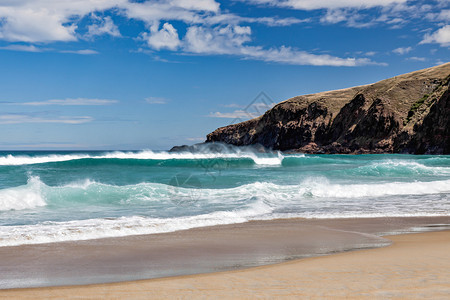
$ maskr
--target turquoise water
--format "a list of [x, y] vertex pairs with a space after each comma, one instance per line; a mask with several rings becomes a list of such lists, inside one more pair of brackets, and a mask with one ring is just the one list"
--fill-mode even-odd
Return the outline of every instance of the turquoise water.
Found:
[[227, 148], [226, 152], [214, 153], [206, 149], [198, 153], [174, 153], [150, 151], [117, 152], [0, 152], [0, 246], [40, 243], [166, 232], [204, 226], [245, 222], [249, 220], [299, 217], [308, 218], [323, 218], [421, 216], [450, 215], [450, 156], [374, 155], [314, 155], [271, 153], [258, 153], [249, 148]]

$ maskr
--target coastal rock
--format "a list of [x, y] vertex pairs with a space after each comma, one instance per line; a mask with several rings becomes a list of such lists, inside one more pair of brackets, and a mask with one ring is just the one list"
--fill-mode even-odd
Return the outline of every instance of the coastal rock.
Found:
[[311, 153], [415, 153], [450, 154], [450, 110], [449, 93], [450, 63], [398, 76], [369, 85], [296, 97], [287, 100], [276, 105], [260, 117], [236, 124], [222, 127], [207, 135], [206, 143], [221, 142], [238, 146], [259, 144], [270, 149]]

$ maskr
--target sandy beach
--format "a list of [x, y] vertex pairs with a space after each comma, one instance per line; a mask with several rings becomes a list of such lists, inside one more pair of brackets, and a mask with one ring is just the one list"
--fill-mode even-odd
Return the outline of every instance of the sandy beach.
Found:
[[[269, 265], [233, 270], [203, 274], [89, 285], [46, 287], [23, 289], [5, 289], [0, 292], [0, 297], [20, 299], [43, 298], [172, 298], [272, 298], [276, 297], [329, 298], [407, 298], [448, 299], [450, 295], [450, 231], [443, 231], [385, 236], [379, 240], [373, 234], [387, 229], [393, 231], [416, 224], [427, 224], [431, 230], [440, 224], [448, 224], [448, 217], [436, 218], [413, 218], [395, 219], [390, 223], [384, 219], [352, 220], [277, 220], [251, 224], [206, 228], [171, 234], [191, 241], [196, 236], [203, 236], [203, 243], [189, 255], [181, 256], [186, 261], [198, 262], [202, 260], [209, 264], [214, 260], [219, 261], [217, 270], [227, 265], [229, 259], [246, 257], [244, 253], [254, 257], [256, 249], [260, 249], [260, 257], [268, 258], [271, 253], [280, 256], [272, 260], [268, 259], [260, 264], [274, 263]], [[303, 254], [320, 249], [317, 240], [328, 246], [338, 245], [341, 249], [323, 251], [327, 254], [337, 251], [345, 251], [342, 245], [361, 246], [361, 235], [366, 246], [375, 247], [376, 241], [380, 247], [384, 239], [386, 247], [344, 252], [331, 255], [291, 260], [283, 263], [276, 263], [281, 257], [280, 250], [296, 246], [296, 251], [303, 250]], [[75, 274], [91, 263], [96, 267], [100, 266], [88, 255], [93, 253], [91, 248], [89, 253], [84, 252], [86, 261], [81, 266], [71, 265]], [[231, 232], [235, 235], [234, 246], [226, 247], [227, 251], [216, 251], [225, 244], [218, 243]], [[158, 258], [180, 256], [174, 245], [180, 242], [173, 238], [175, 244], [159, 246], [170, 250]], [[144, 262], [146, 258], [139, 254], [135, 243], [133, 259], [119, 262], [125, 269], [134, 260]], [[65, 252], [66, 264], [71, 264], [69, 257], [78, 253], [74, 248], [66, 245]], [[357, 234], [350, 230], [362, 222], [367, 233]], [[20, 257], [27, 247], [10, 247], [17, 250], [9, 258]], [[303, 244], [292, 242], [294, 235], [307, 239]], [[273, 233], [283, 228], [294, 227], [285, 235]], [[94, 245], [99, 242], [76, 243], [85, 250], [87, 243]], [[170, 234], [146, 237], [167, 239]], [[115, 256], [119, 260], [121, 251], [129, 251], [117, 249]], [[4, 265], [6, 250], [0, 253]], [[45, 254], [41, 254], [42, 262], [47, 263]], [[317, 248], [306, 249], [304, 245], [312, 245]], [[202, 273], [204, 269], [200, 268], [192, 273]], [[320, 235], [313, 238], [307, 232]], [[2, 266], [1, 276], [7, 274]], [[61, 258], [54, 256], [55, 264]], [[328, 231], [331, 223], [334, 231]], [[267, 241], [262, 243], [260, 237]], [[108, 260], [101, 261], [104, 265]], [[38, 271], [31, 269], [31, 273]]]

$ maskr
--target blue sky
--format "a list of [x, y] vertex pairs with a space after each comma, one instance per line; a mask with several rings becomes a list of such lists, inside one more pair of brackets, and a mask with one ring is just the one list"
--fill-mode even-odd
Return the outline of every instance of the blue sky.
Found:
[[[299, 95], [371, 83], [400, 74], [448, 62], [450, 43], [450, 1], [364, 0], [160, 0], [152, 1], [106, 0], [0, 0], [0, 150], [64, 149], [167, 149], [174, 145], [191, 144], [204, 140], [206, 134], [222, 126], [254, 116], [274, 103]], [[258, 99], [250, 109], [245, 109], [262, 91], [271, 98]]]

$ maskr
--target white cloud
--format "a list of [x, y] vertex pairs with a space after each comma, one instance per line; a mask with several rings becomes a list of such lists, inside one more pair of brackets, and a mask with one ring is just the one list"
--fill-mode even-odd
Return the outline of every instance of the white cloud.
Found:
[[6, 46], [0, 47], [1, 50], [19, 51], [28, 52], [41, 52], [45, 50], [32, 45], [22, 45], [12, 44]]
[[143, 37], [147, 42], [150, 47], [158, 50], [166, 48], [167, 49], [174, 50], [178, 48], [181, 42], [179, 39], [177, 31], [172, 25], [168, 23], [164, 23], [164, 24], [161, 30], [154, 30], [152, 29], [150, 34], [144, 33]]
[[390, 25], [390, 29], [396, 29], [400, 28], [411, 20], [416, 19], [422, 19], [428, 14], [428, 19], [434, 21], [438, 18], [442, 19], [446, 17], [446, 12], [438, 13], [429, 13], [439, 8], [439, 5], [435, 3], [431, 4], [424, 4], [418, 1], [400, 0], [336, 0], [240, 0], [241, 2], [257, 4], [264, 6], [272, 6], [304, 11], [317, 10], [326, 10], [326, 13], [319, 20], [325, 24], [331, 24], [344, 23], [345, 26], [357, 28], [367, 28], [382, 24], [386, 24]]
[[250, 27], [243, 27], [235, 25], [237, 26], [232, 26], [209, 28], [197, 26], [193, 26], [188, 28], [185, 38], [185, 49], [189, 52], [207, 54], [238, 54], [242, 48], [243, 43], [250, 41], [250, 37], [251, 31]]
[[99, 52], [91, 49], [84, 49], [80, 50], [63, 50], [58, 52], [63, 53], [76, 54], [85, 55], [92, 55], [99, 54]]
[[258, 59], [269, 62], [276, 62], [297, 65], [331, 66], [350, 66], [348, 67], [356, 66], [376, 64], [367, 58], [342, 58], [324, 54], [312, 54], [307, 52], [294, 49], [290, 47], [285, 47], [283, 46], [279, 48], [263, 49], [260, 47], [247, 47], [242, 49], [244, 54], [246, 54], [249, 58]]
[[166, 98], [158, 97], [149, 97], [145, 98], [146, 103], [151, 104], [167, 104], [168, 100]]
[[431, 21], [450, 21], [450, 9], [445, 9], [438, 12], [434, 12], [436, 13], [431, 12], [426, 15], [426, 18]]
[[122, 5], [127, 3], [127, 0], [79, 0], [75, 1], [69, 0], [50, 1], [46, 0], [16, 0], [14, 1], [3, 1], [0, 4], [0, 18], [3, 20], [0, 28], [0, 38], [9, 41], [40, 42], [65, 41], [73, 41], [77, 40], [75, 32], [77, 28], [76, 20], [94, 11], [101, 11]]
[[11, 41], [18, 41], [34, 43], [39, 42], [75, 41], [79, 38], [77, 33], [79, 22], [85, 16], [89, 16], [95, 22], [87, 27], [86, 37], [90, 38], [95, 36], [106, 34], [116, 37], [122, 36], [109, 15], [101, 19], [95, 13], [113, 9], [131, 19], [144, 21], [155, 33], [162, 19], [166, 21], [173, 20], [180, 21], [190, 24], [237, 24], [241, 22], [262, 23], [271, 26], [288, 26], [306, 21], [293, 18], [262, 17], [256, 18], [242, 17], [229, 13], [221, 13], [220, 4], [214, 0], [166, 0], [135, 2], [128, 0], [61, 0], [57, 1], [41, 0], [17, 0], [0, 2], [0, 39]]
[[45, 106], [49, 105], [68, 106], [95, 106], [108, 105], [118, 103], [118, 100], [99, 99], [77, 98], [69, 98], [67, 99], [55, 99], [43, 101], [39, 101], [19, 103], [15, 103], [13, 104], [17, 104], [29, 106]]
[[332, 10], [328, 10], [326, 14], [326, 15], [321, 18], [321, 22], [326, 23], [335, 24], [340, 22], [345, 21], [348, 19], [347, 11], [340, 9], [334, 9]]
[[48, 118], [31, 116], [26, 114], [4, 114], [0, 116], [0, 124], [12, 124], [35, 123], [50, 123], [73, 124], [80, 124], [87, 123], [93, 121], [93, 118], [88, 116], [75, 116], [71, 117], [67, 116], [63, 116], [54, 118]]
[[289, 18], [266, 17], [259, 17], [257, 18], [239, 18], [239, 20], [243, 22], [254, 23], [259, 23], [274, 27], [277, 26], [289, 26], [291, 25], [303, 23], [310, 22], [310, 19], [300, 19], [291, 17]]
[[[81, 19], [87, 16], [95, 23], [87, 27], [86, 37], [92, 37], [103, 34], [114, 36], [121, 36], [118, 28], [109, 16], [100, 18], [96, 14], [109, 10], [131, 19], [144, 21], [149, 31], [140, 35], [149, 47], [156, 50], [167, 49], [196, 54], [235, 55], [243, 58], [290, 64], [304, 65], [356, 66], [374, 63], [366, 58], [342, 58], [329, 55], [313, 54], [287, 46], [275, 47], [264, 47], [256, 45], [250, 45], [252, 29], [248, 26], [243, 26], [242, 23], [261, 23], [270, 26], [287, 26], [309, 21], [295, 18], [279, 18], [275, 16], [254, 18], [244, 17], [221, 11], [219, 3], [214, 0], [164, 0], [137, 2], [126, 0], [62, 0], [58, 1], [40, 0], [17, 0], [0, 3], [0, 39], [11, 41], [39, 42], [74, 41], [78, 39], [77, 30]], [[407, 0], [364, 0], [360, 1], [350, 0], [319, 0], [315, 1], [295, 0], [272, 1], [268, 0], [252, 0], [259, 3], [302, 9], [312, 9], [325, 8], [329, 10], [322, 22], [334, 23], [345, 21], [355, 27], [364, 27], [368, 24], [357, 22], [359, 17], [338, 8], [361, 8], [385, 6], [397, 3], [403, 3]], [[185, 35], [181, 38], [172, 21], [181, 21], [189, 26]], [[64, 50], [58, 52], [80, 54], [98, 54], [95, 50], [86, 49], [82, 50]], [[161, 20], [165, 21], [161, 28]]]
[[412, 52], [412, 47], [401, 47], [397, 48], [393, 50], [392, 51], [392, 52], [397, 54], [399, 55], [403, 55], [409, 53], [411, 50]]
[[335, 66], [354, 66], [374, 64], [372, 61], [366, 58], [341, 58], [323, 54], [318, 55], [283, 46], [279, 48], [272, 48], [266, 49], [259, 46], [248, 46], [243, 44], [251, 40], [250, 35], [251, 31], [249, 27], [234, 26], [218, 27], [212, 29], [198, 26], [191, 26], [187, 31], [184, 42], [184, 47], [187, 52], [199, 54], [220, 54], [237, 55], [247, 59], [251, 59], [297, 65]]
[[213, 0], [170, 0], [169, 4], [176, 7], [184, 8], [189, 10], [193, 10], [208, 11], [216, 12], [219, 10], [220, 4]]
[[349, 8], [364, 8], [379, 7], [388, 6], [393, 4], [406, 3], [408, 0], [250, 0], [250, 2], [267, 5], [283, 7], [288, 7], [293, 9], [304, 10], [326, 9]]
[[91, 37], [103, 35], [110, 35], [114, 37], [121, 37], [121, 35], [117, 25], [116, 26], [111, 18], [111, 17], [108, 16], [103, 19], [97, 18], [100, 22], [100, 23], [93, 24], [89, 26], [88, 27], [88, 32], [86, 35], [87, 37]]
[[235, 110], [234, 112], [226, 113], [219, 112], [211, 113], [207, 116], [209, 117], [220, 118], [240, 119], [249, 119], [254, 118], [260, 116], [254, 113], [250, 113], [246, 111], [240, 110]]
[[445, 26], [439, 29], [433, 33], [431, 34], [426, 34], [420, 44], [432, 43], [436, 43], [439, 44], [444, 47], [449, 47], [450, 45], [450, 25], [445, 25]]
[[57, 50], [49, 48], [37, 47], [34, 45], [11, 44], [11, 45], [4, 46], [0, 47], [0, 50], [18, 51], [25, 52], [32, 52], [36, 53], [41, 52], [51, 52], [66, 53], [75, 54], [86, 55], [90, 55], [99, 54], [99, 52], [90, 49], [74, 50]]
[[445, 9], [440, 12], [438, 17], [437, 18], [438, 20], [445, 21], [450, 21], [450, 9]]
[[422, 62], [428, 60], [424, 57], [410, 57], [406, 59], [409, 60], [416, 61], [420, 61]]
[[[182, 21], [189, 24], [195, 24], [204, 23], [207, 17], [219, 13], [217, 5], [217, 10], [214, 9], [214, 5], [215, 1], [211, 0], [205, 1], [201, 1], [197, 4], [194, 3], [197, 1], [180, 1], [162, 0], [160, 1], [148, 1], [140, 3], [134, 2], [128, 2], [124, 5], [122, 7], [126, 16], [131, 19], [135, 19], [143, 21], [155, 32], [158, 28], [161, 20], [171, 20]], [[207, 10], [203, 12], [202, 8]]]
[[219, 13], [217, 14], [204, 16], [204, 18], [197, 21], [201, 21], [193, 23], [203, 24], [214, 25], [220, 24], [233, 25], [238, 25], [242, 23], [258, 23], [273, 27], [278, 26], [290, 26], [296, 24], [304, 23], [312, 21], [309, 18], [305, 19], [300, 19], [292, 17], [281, 18], [276, 16], [266, 17], [245, 17], [239, 16], [235, 14], [229, 13]]

